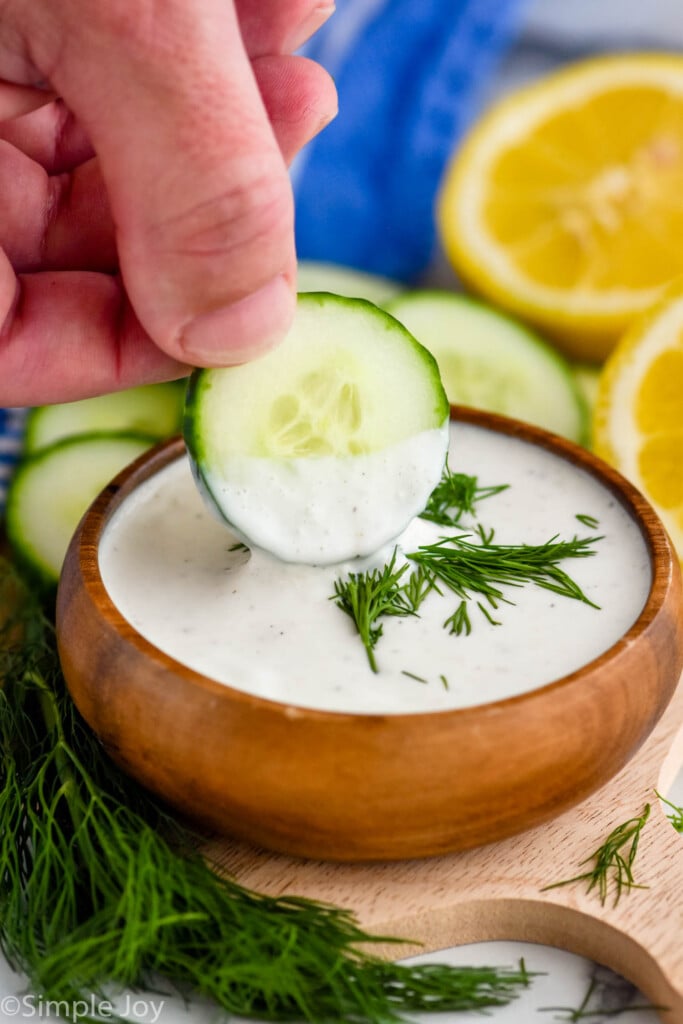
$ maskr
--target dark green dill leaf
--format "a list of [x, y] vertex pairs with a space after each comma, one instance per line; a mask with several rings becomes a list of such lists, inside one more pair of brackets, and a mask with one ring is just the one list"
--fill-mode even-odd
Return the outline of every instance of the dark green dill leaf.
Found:
[[401, 674], [423, 684], [428, 684], [429, 681], [425, 678], [403, 669]]
[[482, 546], [489, 546], [492, 544], [495, 533], [494, 527], [487, 530], [482, 524], [477, 524], [475, 532], [479, 537]]
[[[490, 612], [482, 602], [477, 602], [477, 606], [481, 612], [491, 625], [497, 626], [502, 625], [502, 621], [494, 619]], [[491, 602], [495, 606], [495, 602]]]
[[599, 520], [594, 517], [590, 515], [584, 514], [576, 514], [575, 518], [583, 525], [590, 529], [596, 529], [599, 525]]
[[463, 599], [457, 607], [455, 611], [444, 623], [444, 628], [448, 628], [450, 633], [459, 636], [464, 634], [469, 635], [472, 629], [471, 623], [468, 612], [467, 601]]
[[404, 596], [412, 611], [417, 612], [424, 600], [431, 591], [436, 591], [439, 595], [441, 593], [432, 574], [425, 571], [422, 567], [418, 566], [415, 570], [412, 571], [402, 588]]
[[425, 520], [444, 526], [457, 526], [464, 514], [474, 515], [476, 511], [475, 506], [477, 502], [493, 496], [506, 489], [510, 485], [501, 485], [486, 487], [479, 486], [478, 477], [454, 472], [446, 465], [441, 480], [432, 493], [421, 516]]
[[408, 568], [407, 564], [395, 569], [397, 553], [395, 549], [391, 561], [383, 567], [360, 573], [350, 573], [345, 580], [335, 580], [333, 600], [353, 621], [365, 648], [372, 672], [378, 672], [374, 649], [383, 632], [379, 619], [385, 615], [402, 616], [416, 614], [413, 605], [406, 597], [401, 581]]
[[642, 814], [629, 820], [618, 826], [610, 833], [604, 843], [581, 863], [594, 863], [590, 869], [571, 878], [547, 886], [541, 891], [546, 891], [583, 881], [588, 883], [587, 892], [597, 889], [602, 906], [606, 902], [611, 881], [614, 886], [614, 905], [616, 906], [624, 890], [648, 888], [635, 883], [633, 872], [633, 865], [636, 857], [641, 834], [650, 814], [650, 804], [646, 804]]

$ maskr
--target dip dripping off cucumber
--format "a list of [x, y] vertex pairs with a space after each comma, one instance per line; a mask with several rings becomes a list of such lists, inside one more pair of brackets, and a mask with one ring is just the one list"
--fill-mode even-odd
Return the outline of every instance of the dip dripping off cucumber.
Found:
[[343, 298], [325, 293], [300, 295], [294, 326], [280, 346], [251, 363], [229, 368], [196, 370], [189, 381], [184, 432], [197, 482], [211, 506], [245, 541], [271, 552], [284, 561], [329, 564], [373, 553], [397, 536], [413, 517], [420, 513], [441, 476], [447, 450], [449, 406], [434, 359], [396, 319], [364, 300]]

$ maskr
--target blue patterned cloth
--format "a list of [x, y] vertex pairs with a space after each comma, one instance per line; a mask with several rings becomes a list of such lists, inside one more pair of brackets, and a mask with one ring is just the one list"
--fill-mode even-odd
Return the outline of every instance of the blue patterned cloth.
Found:
[[20, 452], [23, 433], [26, 410], [22, 409], [0, 409], [0, 513], [4, 506], [7, 486], [11, 472]]
[[299, 257], [341, 263], [408, 281], [415, 278], [429, 263], [435, 247], [434, 202], [446, 161], [463, 131], [473, 120], [497, 63], [516, 31], [526, 0], [337, 0], [337, 12], [301, 52], [321, 63], [334, 77], [339, 95], [339, 115], [293, 164], [293, 179], [297, 204], [297, 242]]

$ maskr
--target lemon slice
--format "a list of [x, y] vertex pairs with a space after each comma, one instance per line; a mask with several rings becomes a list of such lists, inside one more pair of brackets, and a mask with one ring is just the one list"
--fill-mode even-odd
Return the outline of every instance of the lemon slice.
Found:
[[669, 289], [661, 302], [637, 322], [618, 345], [608, 360], [601, 376], [594, 415], [594, 447], [597, 453], [615, 466], [641, 490], [657, 510], [670, 534], [679, 554], [683, 559], [683, 281]]
[[499, 104], [478, 124], [448, 167], [437, 217], [446, 252], [460, 276], [475, 289], [553, 335], [571, 356], [591, 362], [601, 362], [636, 316], [656, 301], [662, 288], [683, 271], [683, 55], [631, 54], [582, 62], [518, 91]]

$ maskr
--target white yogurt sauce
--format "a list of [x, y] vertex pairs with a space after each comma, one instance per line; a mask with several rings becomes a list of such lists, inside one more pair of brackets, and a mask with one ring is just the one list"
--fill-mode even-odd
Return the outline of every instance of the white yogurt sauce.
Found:
[[[510, 484], [509, 489], [479, 503], [479, 523], [495, 528], [495, 542], [541, 544], [557, 533], [564, 539], [596, 533], [603, 535], [594, 557], [567, 560], [563, 566], [601, 610], [532, 586], [507, 590], [515, 605], [501, 605], [497, 616], [504, 624], [493, 627], [473, 608], [471, 636], [451, 636], [442, 624], [459, 603], [457, 597], [430, 595], [421, 606], [420, 617], [386, 618], [376, 652], [379, 674], [372, 672], [352, 621], [330, 600], [335, 579], [360, 566], [356, 563], [322, 567], [282, 563], [258, 550], [231, 551], [236, 538], [208, 513], [194, 485], [188, 463], [182, 458], [153, 477], [124, 502], [107, 527], [100, 548], [100, 566], [106, 589], [125, 618], [147, 639], [180, 662], [216, 680], [272, 700], [325, 710], [364, 713], [428, 712], [483, 704], [532, 690], [581, 667], [615, 643], [638, 617], [651, 586], [651, 569], [647, 548], [638, 527], [613, 495], [591, 475], [537, 446], [467, 424], [451, 425], [451, 467], [479, 478], [480, 485]], [[415, 519], [399, 540], [406, 552], [453, 531]], [[594, 532], [575, 520], [578, 513], [595, 517], [600, 525]]]
[[[286, 561], [333, 564], [352, 557], [368, 555], [390, 540], [394, 540], [424, 507], [441, 474], [447, 448], [448, 421], [442, 428], [427, 430], [375, 452], [355, 456], [279, 459], [231, 455], [226, 466], [216, 473], [205, 472], [199, 486], [206, 485], [209, 503], [215, 502], [224, 517], [248, 541]], [[275, 507], [277, 516], [268, 513]]]

